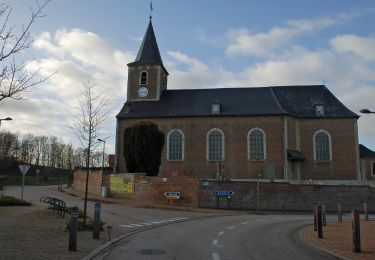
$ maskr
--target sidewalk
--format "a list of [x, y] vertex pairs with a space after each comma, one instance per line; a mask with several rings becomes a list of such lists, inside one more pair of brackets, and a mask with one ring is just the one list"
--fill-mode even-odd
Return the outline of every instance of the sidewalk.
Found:
[[361, 259], [359, 260], [375, 259], [375, 221], [373, 220], [371, 221], [361, 221], [360, 225], [361, 227], [361, 243], [362, 253], [356, 253], [352, 252], [352, 225], [351, 221], [341, 222], [343, 223], [331, 222], [327, 222], [327, 226], [323, 226], [323, 239], [317, 239], [317, 232], [313, 232], [313, 226], [308, 226], [304, 231], [304, 238], [311, 242], [319, 247], [323, 247], [340, 255], [349, 259]]
[[[103, 231], [101, 234], [101, 240], [92, 239], [92, 231], [82, 231], [78, 232], [77, 245], [77, 252], [68, 252], [69, 231], [64, 231], [65, 220], [56, 214], [51, 210], [47, 210], [46, 207], [39, 206], [19, 207], [10, 207], [0, 207], [0, 259], [79, 259], [86, 255], [97, 247], [106, 242]], [[66, 215], [64, 219], [68, 219], [71, 215]]]

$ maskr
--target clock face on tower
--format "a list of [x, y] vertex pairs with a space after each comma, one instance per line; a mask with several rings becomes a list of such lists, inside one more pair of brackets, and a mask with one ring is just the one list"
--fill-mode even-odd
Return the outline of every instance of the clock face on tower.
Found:
[[147, 97], [148, 93], [148, 89], [146, 87], [142, 87], [138, 89], [138, 96], [142, 98]]

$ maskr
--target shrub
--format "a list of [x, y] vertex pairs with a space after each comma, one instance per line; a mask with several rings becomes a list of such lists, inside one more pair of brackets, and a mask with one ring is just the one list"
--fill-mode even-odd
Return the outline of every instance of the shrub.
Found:
[[15, 198], [14, 197], [1, 195], [0, 198], [0, 206], [30, 206], [31, 204], [31, 203], [26, 201]]
[[161, 163], [161, 154], [164, 144], [164, 133], [158, 129], [158, 126], [152, 122], [140, 121], [132, 126], [125, 129], [124, 136], [124, 155], [128, 172], [144, 172], [148, 176], [157, 176], [159, 172], [159, 167]]

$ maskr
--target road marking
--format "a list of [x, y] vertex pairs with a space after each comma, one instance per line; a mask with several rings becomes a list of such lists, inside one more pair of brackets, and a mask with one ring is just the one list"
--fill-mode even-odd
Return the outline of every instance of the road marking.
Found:
[[280, 220], [282, 218], [277, 217], [275, 218], [271, 218], [274, 220]]
[[244, 222], [240, 224], [248, 224], [250, 222], [248, 221]]
[[258, 222], [263, 222], [265, 220], [261, 219], [258, 219], [254, 221]]
[[130, 228], [146, 226], [150, 226], [152, 225], [165, 223], [170, 222], [175, 222], [188, 219], [189, 218], [177, 217], [176, 218], [172, 218], [164, 220], [154, 221], [150, 222], [138, 223], [122, 225], [119, 226]]
[[221, 258], [219, 254], [217, 252], [213, 252], [212, 255], [213, 260], [221, 260]]
[[215, 239], [212, 241], [212, 245], [217, 246], [218, 245], [218, 241], [219, 240]]
[[232, 227], [225, 228], [228, 230], [235, 228], [235, 226], [230, 226]]
[[222, 236], [224, 233], [224, 231], [222, 231], [218, 233], [218, 236]]

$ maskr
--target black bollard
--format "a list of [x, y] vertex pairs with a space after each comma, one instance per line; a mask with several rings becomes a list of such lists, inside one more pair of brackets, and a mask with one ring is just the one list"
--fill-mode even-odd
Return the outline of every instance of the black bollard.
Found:
[[317, 216], [316, 207], [315, 205], [313, 210], [314, 222], [314, 231], [317, 231]]
[[338, 222], [341, 223], [342, 221], [342, 216], [341, 203], [338, 203]]
[[95, 203], [94, 217], [93, 230], [93, 238], [95, 239], [99, 239], [100, 237], [100, 218], [101, 204], [99, 203]]
[[368, 221], [369, 220], [368, 215], [368, 210], [367, 203], [364, 203], [364, 211], [365, 221]]
[[78, 219], [78, 207], [74, 207], [72, 208], [71, 219], [69, 237], [69, 251], [77, 251], [77, 237]]
[[359, 211], [355, 209], [352, 212], [352, 228], [353, 238], [352, 251], [357, 253], [361, 252], [361, 248], [360, 233], [360, 222]]
[[325, 226], [326, 226], [326, 205], [324, 204], [322, 204], [322, 225]]
[[322, 221], [322, 206], [319, 204], [317, 207], [316, 211], [317, 213], [317, 218], [318, 234], [318, 238], [323, 238], [323, 234]]

